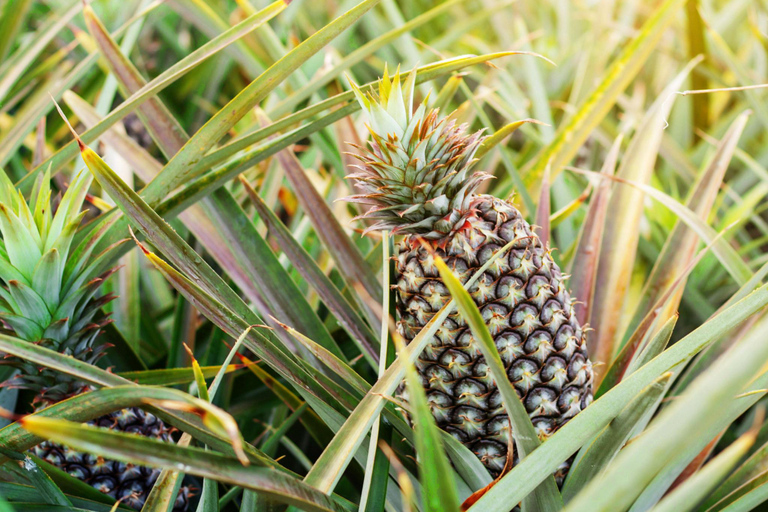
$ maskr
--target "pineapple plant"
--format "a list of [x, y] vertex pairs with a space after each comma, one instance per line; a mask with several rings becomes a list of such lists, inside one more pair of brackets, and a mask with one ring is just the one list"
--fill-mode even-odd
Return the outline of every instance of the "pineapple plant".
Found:
[[[586, 350], [584, 331], [576, 318], [562, 272], [543, 243], [513, 204], [476, 191], [490, 175], [474, 170], [474, 154], [483, 141], [481, 132], [467, 133], [467, 125], [460, 125], [423, 102], [414, 109], [415, 73], [410, 73], [401, 85], [399, 69], [391, 81], [385, 70], [377, 97], [353, 88], [367, 119], [371, 139], [368, 147], [356, 155], [361, 163], [351, 176], [360, 192], [348, 199], [371, 207], [357, 218], [375, 221], [364, 231], [385, 230], [404, 237], [397, 247], [396, 266], [398, 333], [410, 342], [452, 297], [433, 260], [437, 254], [464, 283], [503, 246], [512, 243], [508, 254], [496, 261], [469, 290], [491, 332], [508, 376], [524, 404], [540, 438], [545, 439], [592, 401], [592, 368]], [[436, 423], [472, 450], [494, 476], [498, 476], [507, 464], [510, 425], [495, 382], [465, 320], [457, 310], [439, 328], [416, 362]], [[557, 480], [561, 483], [567, 470], [567, 463], [558, 471]]]
[[[108, 294], [99, 296], [100, 287], [114, 271], [112, 258], [120, 242], [95, 254], [99, 236], [87, 237], [78, 244], [73, 241], [87, 210], [81, 209], [93, 178], [88, 173], [80, 172], [58, 201], [53, 197], [48, 173], [38, 175], [29, 203], [4, 172], [0, 170], [0, 277], [4, 286], [0, 288], [0, 321], [15, 337], [89, 364], [96, 364], [108, 348], [98, 337], [110, 320], [100, 309], [116, 297]], [[138, 510], [142, 507], [159, 474], [159, 470], [105, 459], [99, 456], [74, 450], [60, 444], [46, 441], [30, 449], [33, 454], [104, 493]], [[32, 403], [36, 410], [42, 410], [61, 401], [92, 390], [91, 386], [71, 377], [17, 357], [6, 356], [0, 362], [18, 369], [16, 376], [3, 383], [4, 387], [28, 390], [35, 393]], [[91, 420], [89, 424], [137, 434], [170, 442], [172, 429], [155, 416], [137, 407], [131, 407]], [[183, 488], [173, 510], [187, 510], [189, 489]]]
[[[142, 506], [145, 512], [170, 512], [178, 499], [197, 512], [304, 510], [315, 512], [509, 512], [519, 506], [525, 512], [746, 512], [763, 509], [768, 496], [768, 373], [765, 200], [768, 196], [765, 7], [758, 1], [511, 2], [507, 0], [188, 1], [108, 0], [7, 0], [0, 7], [0, 196], [0, 354], [0, 511], [66, 510], [108, 512]], [[54, 97], [79, 134], [73, 138], [47, 93]], [[198, 478], [200, 493], [178, 492], [187, 478]], [[49, 177], [63, 196], [46, 198]], [[382, 70], [409, 69], [394, 79]]]

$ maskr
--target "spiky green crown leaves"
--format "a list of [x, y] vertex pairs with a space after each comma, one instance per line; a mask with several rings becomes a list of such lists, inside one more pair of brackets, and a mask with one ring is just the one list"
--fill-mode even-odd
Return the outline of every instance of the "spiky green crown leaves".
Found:
[[401, 85], [399, 70], [390, 81], [386, 68], [380, 83], [378, 95], [364, 93], [352, 83], [352, 88], [366, 115], [371, 136], [368, 148], [359, 148], [360, 154], [354, 155], [362, 162], [349, 177], [356, 180], [360, 194], [349, 197], [349, 201], [373, 205], [366, 213], [358, 217], [375, 220], [366, 230], [390, 230], [394, 233], [407, 234], [418, 234], [428, 239], [440, 238], [460, 226], [470, 210], [475, 191], [481, 182], [490, 177], [484, 173], [472, 171], [474, 155], [482, 140], [481, 132], [467, 134], [467, 125], [457, 125], [455, 121], [439, 115], [439, 110], [427, 108], [428, 98], [413, 111], [416, 72], [411, 72]]
[[[92, 179], [90, 173], [80, 173], [61, 198], [54, 215], [49, 174], [38, 176], [28, 203], [4, 172], [0, 170], [0, 282], [0, 320], [14, 331], [15, 336], [30, 342], [44, 344], [50, 348], [84, 361], [95, 362], [103, 352], [103, 347], [94, 346], [95, 338], [106, 322], [105, 318], [95, 318], [101, 306], [110, 300], [111, 296], [94, 298], [104, 280], [111, 272], [113, 246], [94, 256], [93, 252], [100, 237], [98, 232], [75, 245], [76, 234], [86, 212], [81, 209]], [[53, 372], [41, 371], [35, 366], [13, 357], [5, 357], [0, 363], [13, 365], [21, 369], [21, 374], [6, 384], [44, 391], [49, 395], [63, 397], [72, 392], [75, 382]]]

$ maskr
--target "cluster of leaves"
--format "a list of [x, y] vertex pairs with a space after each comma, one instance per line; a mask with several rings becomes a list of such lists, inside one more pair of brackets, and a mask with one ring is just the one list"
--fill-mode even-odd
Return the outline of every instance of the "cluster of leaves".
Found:
[[[115, 321], [102, 336], [112, 347], [97, 368], [2, 333], [0, 351], [75, 377], [97, 388], [11, 423], [0, 431], [0, 510], [108, 510], [121, 505], [44, 462], [23, 457], [25, 451], [46, 437], [107, 458], [165, 469], [143, 510], [166, 512], [184, 478], [199, 488], [197, 511], [314, 510], [460, 510], [509, 511], [519, 502], [525, 511], [748, 511], [768, 499], [768, 427], [762, 411], [768, 386], [766, 330], [768, 221], [764, 214], [768, 182], [766, 90], [746, 87], [768, 81], [768, 8], [757, 2], [642, 1], [582, 3], [487, 0], [408, 1], [381, 0], [309, 1], [98, 0], [91, 6], [77, 0], [6, 0], [0, 17], [0, 165], [26, 195], [40, 172], [50, 172], [60, 191], [85, 166], [94, 176], [92, 210], [77, 239], [98, 235], [103, 248], [134, 234], [137, 241], [120, 245], [117, 275], [105, 287], [120, 297], [107, 307]], [[347, 144], [367, 138], [344, 73], [365, 87], [373, 85], [386, 64], [417, 69], [420, 95], [434, 88], [433, 103], [490, 135], [478, 152], [482, 169], [497, 176], [483, 186], [488, 193], [514, 199], [570, 274], [580, 320], [593, 326], [587, 342], [599, 376], [593, 404], [541, 444], [510, 385], [498, 377], [521, 462], [495, 483], [469, 449], [435, 427], [412, 362], [455, 306], [468, 320], [494, 375], [503, 370], [475, 304], [447, 267], [440, 270], [455, 299], [405, 348], [389, 333], [392, 240], [387, 235], [359, 237], [348, 220], [358, 212], [333, 200], [349, 195]], [[171, 444], [81, 425], [86, 420], [130, 406], [143, 406], [185, 434]], [[3, 387], [0, 404], [6, 410], [29, 413], [28, 396]], [[415, 429], [404, 421], [392, 394], [405, 377]], [[550, 475], [575, 453], [573, 467], [561, 491]], [[76, 142], [53, 107], [57, 99], [80, 136]], [[680, 96], [680, 90], [733, 89]]]

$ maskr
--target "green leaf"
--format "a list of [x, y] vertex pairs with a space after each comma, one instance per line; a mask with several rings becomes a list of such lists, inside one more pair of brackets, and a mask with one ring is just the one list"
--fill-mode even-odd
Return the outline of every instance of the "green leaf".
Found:
[[[189, 384], [194, 379], [192, 368], [169, 368], [158, 370], [143, 370], [131, 372], [123, 372], [116, 374], [125, 379], [146, 386], [175, 386], [179, 384]], [[228, 374], [237, 371], [240, 367], [237, 365], [231, 364], [225, 367], [221, 366], [204, 366], [200, 368], [204, 378], [209, 379], [216, 376], [222, 370]]]
[[10, 208], [11, 207], [0, 202], [0, 230], [2, 230], [3, 239], [9, 262], [30, 281], [33, 274], [35, 266], [42, 255], [41, 249], [26, 226], [22, 223], [18, 217]]
[[315, 77], [305, 85], [271, 108], [267, 110], [267, 116], [276, 117], [292, 112], [294, 108], [340, 76], [346, 70], [351, 68], [402, 35], [428, 23], [440, 15], [466, 0], [448, 0], [438, 4], [414, 18], [367, 42], [363, 45], [348, 54], [338, 63], [329, 70], [319, 77]]
[[[83, 9], [86, 25], [115, 77], [125, 96], [129, 96], [145, 86], [146, 82], [132, 63], [123, 55], [119, 46], [111, 37], [91, 7], [86, 4]], [[167, 157], [171, 157], [183, 144], [187, 137], [183, 129], [163, 104], [159, 98], [151, 98], [138, 108], [137, 113], [150, 135]]]
[[562, 490], [563, 499], [567, 503], [579, 492], [614, 459], [643, 419], [649, 417], [663, 396], [672, 377], [672, 373], [665, 373], [644, 389], [596, 436], [594, 440], [583, 448], [572, 465]]
[[[227, 452], [239, 452], [242, 441], [231, 417], [217, 407], [174, 389], [143, 386], [138, 386], [111, 373], [46, 348], [8, 336], [0, 335], [0, 348], [4, 352], [76, 377], [81, 380], [100, 386], [113, 387], [94, 392], [82, 394], [55, 404], [43, 410], [41, 414], [60, 414], [62, 409], [68, 414], [75, 415], [77, 420], [86, 421], [123, 408], [148, 404], [147, 397], [160, 402], [161, 406], [185, 404], [183, 408], [196, 414], [182, 414], [153, 406], [146, 407], [165, 421], [185, 431], [193, 433], [195, 437], [209, 445]], [[0, 441], [8, 448], [23, 451], [40, 442], [40, 439], [22, 435], [16, 422], [0, 430]], [[244, 445], [245, 449], [252, 461], [267, 465], [275, 465], [249, 445]], [[1, 464], [5, 457], [0, 457]]]
[[743, 435], [711, 460], [700, 470], [664, 497], [651, 511], [656, 512], [687, 512], [695, 509], [698, 504], [721, 482], [746, 454], [756, 440], [757, 431], [752, 431]]
[[764, 468], [768, 457], [768, 445], [765, 444], [758, 449], [742, 464], [718, 487], [714, 491], [702, 505], [701, 510], [716, 511], [722, 510], [731, 504], [738, 501], [743, 496], [768, 483], [768, 471]]
[[[679, 219], [666, 241], [646, 282], [645, 288], [632, 320], [628, 327], [628, 332], [632, 332], [666, 289], [672, 285], [676, 278], [694, 257], [696, 247], [700, 242], [698, 235], [682, 221]], [[691, 191], [686, 205], [688, 209], [696, 214], [705, 222], [708, 218], [741, 135], [748, 121], [749, 113], [744, 113], [739, 115], [719, 142], [714, 156], [709, 166], [698, 178]], [[680, 286], [672, 298], [665, 303], [663, 316], [668, 316], [676, 310], [681, 300], [684, 286]]]
[[[593, 362], [608, 364], [620, 343], [619, 321], [626, 299], [640, 234], [638, 227], [644, 211], [644, 194], [639, 190], [627, 187], [618, 187], [613, 191], [607, 208], [611, 214], [606, 217], [602, 235], [600, 253], [595, 280], [589, 323], [595, 330], [587, 334], [588, 347]], [[673, 105], [674, 92], [680, 89], [684, 81], [697, 61], [693, 61], [674, 77], [644, 116], [620, 164], [617, 175], [621, 180], [630, 180], [644, 186], [650, 181], [664, 132], [666, 120]], [[601, 382], [606, 366], [595, 366], [595, 383]], [[667, 1], [663, 6], [667, 7], [675, 3]]]
[[[664, 346], [669, 339], [676, 319], [676, 314], [672, 314], [668, 319], [664, 314], [664, 308], [674, 297], [678, 290], [685, 282], [689, 274], [716, 242], [717, 238], [712, 243], [700, 251], [688, 264], [657, 300], [627, 341], [610, 366], [596, 393], [598, 398], [619, 380], [649, 359], [650, 353], [663, 350]], [[662, 330], [656, 333], [655, 329], [660, 325]], [[649, 353], [644, 353], [649, 347], [653, 347]], [[666, 328], [668, 333], [661, 333]]]
[[[39, 510], [43, 512], [47, 511], [39, 505], [33, 505], [34, 501], [39, 499], [39, 493], [34, 487], [21, 484], [0, 482], [0, 512], [13, 512], [13, 508], [3, 508], [3, 505], [10, 507], [7, 503], [22, 503], [24, 507], [24, 511], [29, 510]], [[59, 507], [51, 509], [47, 508], [56, 512], [62, 512], [70, 510], [84, 510], [98, 512], [114, 512], [112, 505], [106, 503], [114, 503], [114, 500], [105, 495], [107, 499], [106, 502], [102, 497], [100, 501], [90, 500], [67, 494], [67, 497], [76, 508], [69, 507], [65, 509]], [[121, 511], [128, 511], [132, 510], [122, 505], [116, 510]], [[56, 469], [48, 463], [46, 471]], [[99, 494], [95, 489], [91, 488], [91, 490]], [[82, 485], [88, 485], [81, 482]]]
[[[574, 310], [581, 325], [585, 324], [590, 317], [601, 245], [610, 196], [611, 184], [610, 180], [602, 180], [593, 196], [581, 230], [575, 254], [573, 258], [571, 268], [579, 271], [572, 273], [570, 283], [572, 296], [577, 298], [581, 301], [574, 304]], [[606, 156], [600, 173], [613, 176], [623, 138], [620, 134], [614, 142]], [[592, 354], [594, 347], [588, 343], [588, 352]]]
[[534, 163], [525, 176], [525, 183], [529, 186], [538, 182], [543, 175], [545, 169], [549, 164], [552, 169], [552, 180], [556, 178], [565, 165], [575, 156], [579, 148], [610, 110], [621, 93], [635, 77], [653, 51], [665, 30], [674, 19], [678, 9], [684, 0], [665, 0], [639, 30], [638, 35], [632, 39], [616, 58], [598, 82], [599, 84], [581, 105], [575, 115], [556, 132], [554, 140], [540, 152], [533, 161]]
[[11, 464], [7, 466], [11, 471], [31, 484], [38, 492], [39, 500], [46, 504], [65, 507], [72, 506], [71, 502], [45, 472], [34, 462], [30, 456], [25, 455], [18, 465]]
[[336, 262], [339, 272], [344, 275], [349, 284], [360, 283], [371, 297], [380, 297], [382, 293], [381, 285], [353, 242], [343, 229], [323, 198], [307, 178], [306, 173], [298, 159], [292, 151], [285, 150], [278, 153], [277, 158], [293, 188], [299, 202], [315, 228], [316, 232]]
[[[51, 13], [47, 22], [41, 25], [34, 37], [29, 38], [31, 43], [28, 47], [22, 46], [7, 60], [1, 59], [9, 64], [8, 69], [3, 62], [3, 72], [0, 81], [0, 101], [4, 101], [15, 82], [22, 76], [35, 59], [45, 48], [52, 39], [80, 12], [81, 6], [76, 0], [71, 0], [57, 12]], [[4, 5], [3, 13], [4, 25], [5, 25], [5, 15], [14, 13], [12, 9], [19, 9], [16, 13], [23, 16], [23, 8], [16, 2]], [[11, 35], [4, 32], [2, 37], [7, 37]], [[7, 22], [11, 24], [14, 20], [11, 17]], [[11, 8], [11, 13], [6, 12]]]
[[4, 4], [0, 18], [0, 62], [4, 62], [13, 45], [15, 37], [24, 22], [32, 2], [31, 0], [10, 0]]
[[[138, 108], [143, 102], [155, 96], [161, 91], [202, 62], [257, 28], [280, 12], [279, 5], [281, 1], [276, 1], [269, 7], [249, 17], [200, 47], [170, 67], [123, 102], [96, 126], [83, 133], [81, 138], [86, 144], [93, 141], [110, 127]], [[55, 172], [63, 165], [78, 154], [78, 145], [74, 140], [42, 162], [28, 173], [19, 181], [18, 186], [22, 188], [31, 187], [38, 173], [49, 168]], [[130, 20], [123, 28], [131, 24], [134, 20]], [[119, 30], [112, 35], [120, 34]], [[49, 104], [50, 100], [46, 95], [46, 99]]]
[[[359, 507], [360, 512], [381, 512], [385, 509], [391, 464], [387, 456], [379, 446], [380, 442], [391, 443], [393, 438], [393, 430], [391, 425], [382, 422], [380, 415], [372, 425]], [[394, 267], [394, 262], [391, 257], [394, 247], [393, 240], [388, 231], [382, 231], [382, 300], [381, 319], [387, 319], [394, 316], [396, 296], [392, 283]], [[394, 357], [394, 349], [388, 321], [382, 321], [380, 328], [378, 367], [377, 377], [381, 378], [386, 371], [388, 365]]]
[[171, 160], [160, 175], [148, 186], [146, 192], [148, 202], [152, 203], [152, 198], [162, 198], [178, 186], [194, 177], [192, 170], [195, 163], [200, 160], [207, 150], [221, 139], [233, 125], [256, 106], [270, 92], [308, 59], [324, 47], [377, 4], [381, 0], [363, 0], [354, 7], [316, 32], [283, 57], [242, 90], [223, 108], [210, 119]]
[[18, 307], [18, 312], [22, 317], [26, 318], [40, 326], [41, 332], [51, 321], [52, 317], [43, 299], [30, 287], [20, 282], [14, 281], [8, 282], [8, 289]]
[[[194, 165], [194, 175], [205, 173], [187, 185], [185, 189], [168, 199], [157, 209], [165, 215], [177, 213], [197, 201], [247, 169], [334, 122], [347, 116], [361, 108], [354, 99], [354, 93], [349, 91], [323, 101], [243, 137], [233, 141], [204, 157]], [[520, 54], [522, 52], [499, 52], [476, 56], [466, 56], [443, 60], [417, 69], [416, 83], [419, 84], [470, 66], [508, 56]], [[342, 103], [348, 103], [317, 120], [288, 132], [281, 136], [238, 154], [242, 150], [300, 121]], [[378, 82], [372, 82], [359, 88], [364, 91]], [[214, 167], [234, 155], [231, 161], [220, 167]]]
[[[764, 342], [763, 334], [768, 326], [768, 318], [762, 318], [746, 337], [693, 382], [684, 395], [679, 397], [660, 413], [640, 437], [624, 449], [610, 466], [575, 497], [566, 508], [567, 512], [610, 510], [623, 510], [631, 504], [658, 472], [699, 438], [690, 435], [691, 429], [702, 430], [717, 422], [724, 402], [733, 399], [759, 372], [768, 353], [768, 346]], [[728, 371], [736, 364], [740, 366], [740, 372]]]
[[63, 262], [59, 252], [56, 248], [52, 248], [41, 257], [32, 275], [32, 288], [41, 298], [50, 312], [59, 304], [60, 300], [61, 289], [63, 273]]
[[354, 308], [301, 245], [297, 242], [285, 226], [266, 204], [245, 179], [241, 178], [241, 182], [260, 216], [270, 230], [270, 234], [276, 238], [283, 252], [290, 260], [294, 266], [314, 288], [323, 301], [324, 305], [331, 310], [338, 321], [349, 333], [357, 343], [361, 352], [372, 365], [376, 363], [378, 354], [373, 351], [377, 341], [371, 329]]

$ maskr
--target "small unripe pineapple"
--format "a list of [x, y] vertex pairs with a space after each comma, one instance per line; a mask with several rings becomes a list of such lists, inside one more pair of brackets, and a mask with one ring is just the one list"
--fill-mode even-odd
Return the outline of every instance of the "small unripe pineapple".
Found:
[[[90, 364], [95, 364], [104, 354], [106, 346], [98, 341], [98, 336], [109, 320], [100, 313], [102, 307], [113, 299], [111, 295], [97, 296], [102, 283], [112, 274], [112, 255], [119, 243], [95, 254], [99, 236], [93, 232], [76, 246], [73, 242], [85, 212], [81, 209], [91, 181], [90, 173], [82, 173], [75, 178], [53, 213], [49, 174], [40, 174], [28, 202], [4, 172], [0, 171], [0, 321], [20, 339], [46, 347]], [[47, 441], [31, 449], [34, 454], [105, 493], [136, 509], [142, 508], [161, 470], [112, 461]], [[34, 404], [38, 410], [92, 389], [68, 375], [13, 357], [0, 355], [0, 363], [16, 367], [20, 372], [2, 386], [30, 389], [37, 393]], [[171, 442], [171, 429], [154, 416], [134, 407], [115, 412], [93, 420], [91, 424]], [[185, 486], [179, 493], [174, 510], [183, 511], [188, 509], [190, 490]]]
[[[389, 230], [395, 235], [405, 235], [399, 244], [396, 260], [398, 331], [409, 342], [451, 298], [430, 253], [437, 253], [464, 283], [497, 251], [511, 241], [513, 247], [496, 261], [469, 290], [487, 323], [509, 376], [542, 440], [591, 403], [593, 371], [586, 352], [584, 331], [577, 321], [560, 269], [519, 211], [510, 203], [475, 191], [489, 175], [473, 170], [475, 153], [483, 139], [480, 132], [467, 134], [467, 127], [445, 117], [423, 103], [413, 109], [415, 74], [411, 73], [401, 85], [399, 73], [392, 80], [384, 73], [377, 97], [353, 87], [366, 115], [371, 136], [368, 148], [359, 148], [357, 172], [351, 175], [361, 193], [348, 200], [372, 206], [361, 218], [376, 221], [365, 230]], [[507, 461], [509, 422], [496, 385], [467, 324], [457, 311], [443, 323], [416, 362], [437, 424], [471, 449], [495, 477], [500, 474]], [[568, 468], [566, 463], [556, 475], [560, 482]], [[423, 240], [431, 246], [431, 251], [421, 245]]]

